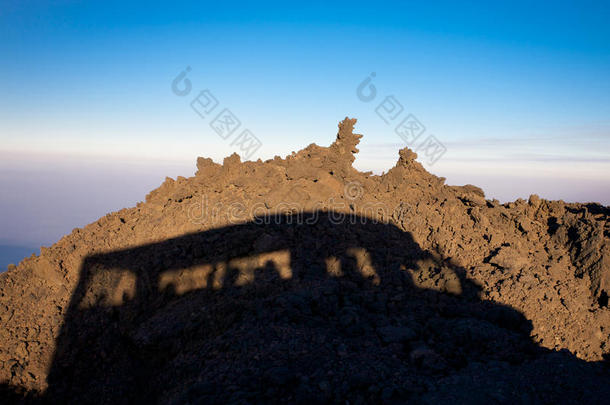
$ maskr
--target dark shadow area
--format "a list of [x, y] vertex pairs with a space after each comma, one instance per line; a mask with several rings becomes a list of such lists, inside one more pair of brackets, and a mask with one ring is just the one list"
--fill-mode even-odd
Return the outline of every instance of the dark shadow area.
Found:
[[593, 215], [597, 215], [610, 216], [610, 207], [597, 203], [586, 203], [581, 205], [581, 207], [577, 208], [570, 207], [566, 207], [566, 210], [572, 213], [581, 213], [588, 212]]
[[365, 217], [342, 217], [337, 213], [316, 212], [305, 215], [280, 216], [267, 223], [252, 222], [184, 236], [133, 248], [86, 258], [58, 340], [55, 358], [48, 378], [49, 388], [39, 400], [51, 403], [195, 403], [199, 404], [250, 403], [439, 403], [449, 401], [460, 403], [560, 403], [572, 401], [604, 402], [608, 394], [609, 370], [600, 363], [586, 363], [566, 351], [555, 352], [539, 347], [530, 339], [531, 323], [515, 309], [478, 298], [480, 288], [466, 277], [466, 270], [434, 252], [422, 250], [409, 234], [390, 224], [376, 223]]

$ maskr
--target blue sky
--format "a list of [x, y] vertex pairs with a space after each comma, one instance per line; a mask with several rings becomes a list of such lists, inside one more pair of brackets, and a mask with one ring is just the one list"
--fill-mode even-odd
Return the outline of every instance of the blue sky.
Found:
[[[408, 113], [414, 114], [448, 149], [444, 156], [428, 169], [455, 184], [474, 183], [483, 186], [489, 196], [505, 201], [537, 192], [544, 197], [574, 201], [595, 200], [610, 204], [610, 7], [608, 2], [507, 2], [502, 4], [434, 2], [316, 2], [290, 7], [285, 3], [184, 3], [136, 2], [2, 1], [0, 7], [0, 187], [17, 194], [0, 196], [0, 244], [49, 244], [76, 226], [82, 226], [106, 212], [134, 204], [167, 175], [192, 175], [196, 156], [209, 156], [218, 161], [236, 149], [216, 134], [188, 105], [199, 90], [207, 89], [262, 141], [253, 158], [288, 154], [313, 142], [325, 145], [333, 141], [337, 122], [345, 116], [358, 117], [357, 131], [365, 134], [355, 166], [380, 173], [393, 165], [403, 141], [375, 114], [375, 108], [386, 95], [394, 95]], [[179, 98], [171, 92], [171, 81], [189, 65], [193, 94]], [[379, 97], [370, 104], [356, 98], [356, 87], [373, 71]]]

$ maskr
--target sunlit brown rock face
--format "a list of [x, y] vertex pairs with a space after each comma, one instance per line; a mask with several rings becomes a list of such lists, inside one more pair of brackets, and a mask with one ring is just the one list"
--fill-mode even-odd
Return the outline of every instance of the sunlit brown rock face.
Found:
[[79, 401], [105, 403], [144, 400], [171, 403], [339, 402], [477, 400], [555, 401], [565, 399], [601, 401], [609, 376], [602, 359], [610, 350], [610, 265], [608, 208], [595, 204], [571, 204], [532, 197], [506, 204], [487, 199], [477, 186], [450, 186], [424, 169], [411, 149], [400, 149], [396, 165], [381, 177], [352, 168], [360, 137], [354, 132], [355, 118], [341, 121], [336, 139], [328, 148], [313, 144], [288, 157], [245, 163], [234, 153], [221, 164], [199, 157], [194, 177], [168, 179], [135, 207], [114, 212], [74, 232], [0, 276], [0, 382], [13, 400]]

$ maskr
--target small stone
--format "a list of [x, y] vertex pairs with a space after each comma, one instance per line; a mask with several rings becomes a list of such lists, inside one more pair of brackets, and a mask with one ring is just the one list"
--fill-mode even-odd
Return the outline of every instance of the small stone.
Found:
[[394, 389], [391, 387], [385, 387], [384, 389], [383, 387], [381, 394], [381, 398], [384, 400], [389, 400], [392, 396], [394, 393]]
[[282, 386], [287, 384], [291, 380], [292, 376], [291, 370], [285, 367], [274, 367], [267, 371], [266, 376], [269, 381], [274, 385]]
[[337, 351], [338, 355], [343, 357], [346, 356], [347, 356], [347, 347], [346, 345], [342, 343], [337, 347]]
[[378, 331], [382, 341], [386, 344], [393, 343], [398, 343], [408, 341], [413, 339], [416, 337], [416, 333], [411, 329], [407, 327], [397, 326], [385, 326], [378, 329]]
[[420, 366], [431, 371], [442, 371], [447, 368], [447, 364], [443, 358], [431, 349], [425, 346], [423, 346], [413, 350], [410, 354], [410, 358], [415, 364]]
[[319, 383], [318, 386], [322, 391], [326, 392], [330, 390], [330, 383], [329, 385], [328, 381], [323, 381]]
[[528, 200], [529, 205], [535, 208], [536, 208], [540, 205], [541, 201], [540, 197], [537, 195], [535, 194], [531, 194]]
[[516, 249], [514, 249], [510, 246], [506, 246], [501, 248], [489, 259], [489, 263], [497, 266], [503, 269], [510, 270], [518, 270], [523, 268], [527, 266], [529, 262], [528, 258]]

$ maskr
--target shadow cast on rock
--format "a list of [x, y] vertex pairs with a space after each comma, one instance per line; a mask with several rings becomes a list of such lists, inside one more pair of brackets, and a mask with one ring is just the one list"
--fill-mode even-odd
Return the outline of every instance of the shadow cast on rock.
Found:
[[40, 399], [51, 402], [127, 403], [134, 402], [187, 403], [347, 402], [351, 404], [375, 402], [479, 402], [488, 401], [513, 402], [585, 400], [601, 402], [604, 388], [599, 383], [609, 376], [603, 365], [583, 362], [566, 352], [550, 352], [530, 340], [531, 323], [515, 309], [478, 298], [480, 288], [466, 277], [466, 271], [435, 252], [422, 250], [409, 233], [365, 217], [322, 211], [257, 220], [86, 258], [57, 343], [55, 358], [48, 377], [49, 389]]

